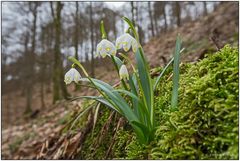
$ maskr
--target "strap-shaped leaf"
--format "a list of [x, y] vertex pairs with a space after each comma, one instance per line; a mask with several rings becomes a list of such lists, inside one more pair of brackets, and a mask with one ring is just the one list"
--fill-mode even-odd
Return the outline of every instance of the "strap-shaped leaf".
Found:
[[122, 60], [117, 57], [118, 56], [113, 56], [114, 59], [117, 65], [118, 69], [118, 72], [120, 68], [123, 64]]
[[153, 96], [152, 83], [150, 75], [150, 73], [146, 64], [145, 63], [144, 57], [142, 56], [143, 54], [139, 47], [136, 53], [136, 58], [138, 70], [138, 73], [143, 92], [143, 99], [145, 99], [146, 103], [146, 105], [150, 114], [151, 119], [150, 119], [152, 124], [154, 123], [153, 114], [154, 111], [153, 106]]
[[147, 139], [145, 134], [143, 130], [138, 126], [135, 124], [131, 122], [130, 121], [130, 125], [133, 127], [134, 131], [135, 132], [140, 143], [145, 144], [147, 143]]
[[[156, 88], [160, 80], [167, 69], [173, 62], [174, 61], [174, 57], [173, 57], [164, 68], [160, 74], [157, 78], [154, 85], [153, 89], [156, 90]], [[180, 55], [184, 50], [185, 48], [184, 48], [180, 51]]]
[[92, 80], [95, 84], [97, 86], [113, 101], [118, 108], [122, 111], [124, 116], [129, 120], [127, 121], [135, 121], [133, 120], [137, 121], [138, 119], [136, 115], [135, 115], [131, 109], [131, 108], [123, 98], [118, 92], [113, 92], [114, 90], [114, 88], [108, 84], [102, 81], [96, 79], [92, 79]]
[[[132, 125], [139, 128], [141, 132], [145, 135], [144, 136], [141, 141], [144, 141], [141, 143], [145, 144], [148, 143], [149, 139], [150, 132], [149, 128], [141, 123], [136, 121], [132, 121], [131, 124]], [[140, 137], [141, 137], [141, 133], [139, 132], [140, 133]]]
[[120, 109], [115, 107], [115, 106], [112, 105], [112, 104], [102, 97], [96, 96], [79, 96], [74, 98], [70, 101], [78, 100], [76, 99], [81, 99], [85, 98], [86, 99], [90, 99], [95, 100], [111, 108], [121, 114], [122, 113]]
[[[138, 92], [135, 84], [133, 80], [134, 75], [130, 75], [129, 80], [129, 84], [131, 91], [134, 95], [138, 96]], [[132, 98], [132, 101], [134, 113], [137, 113], [135, 114], [139, 117], [142, 117], [139, 115], [141, 115], [140, 111], [138, 107], [138, 101]], [[143, 119], [142, 121], [144, 121]]]
[[173, 86], [171, 102], [171, 107], [173, 108], [177, 108], [178, 99], [178, 95], [179, 79], [179, 68], [180, 56], [181, 40], [179, 34], [177, 37], [175, 51], [174, 56], [173, 73]]

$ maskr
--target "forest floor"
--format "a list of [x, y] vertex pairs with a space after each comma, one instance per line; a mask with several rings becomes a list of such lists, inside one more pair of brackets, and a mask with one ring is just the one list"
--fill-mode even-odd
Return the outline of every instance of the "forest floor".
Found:
[[[51, 92], [45, 93], [45, 101], [46, 107], [42, 110], [38, 92], [38, 86], [35, 90], [33, 97], [34, 110], [38, 109], [41, 111], [30, 118], [22, 118], [22, 110], [24, 107], [24, 98], [19, 91], [2, 96], [2, 143], [2, 159], [29, 159], [40, 158], [43, 156], [54, 155], [53, 158], [58, 159], [61, 147], [65, 153], [70, 154], [77, 150], [82, 133], [75, 135], [61, 136], [61, 131], [67, 126], [71, 118], [65, 117], [66, 116], [72, 116], [75, 114], [80, 112], [82, 108], [82, 102], [78, 101], [71, 102], [63, 100], [58, 102], [54, 105], [51, 105]], [[181, 59], [182, 62], [194, 62], [204, 57], [205, 54], [211, 51], [216, 51], [227, 43], [238, 46], [237, 41], [238, 43], [238, 5], [234, 4], [238, 2], [234, 2], [230, 3], [226, 3], [208, 15], [191, 22], [183, 23], [182, 27], [172, 29], [153, 38], [149, 42], [144, 45], [144, 50], [152, 68], [165, 65], [171, 57], [174, 49], [176, 36], [180, 33], [185, 51]], [[118, 81], [117, 75], [113, 69], [104, 66], [96, 69], [96, 77], [115, 85]], [[83, 87], [80, 91], [74, 91], [74, 85], [72, 85], [67, 88], [73, 96], [89, 94], [90, 91]], [[48, 148], [52, 142], [48, 142], [49, 138], [53, 141], [57, 142], [59, 147], [52, 147], [51, 154], [44, 154], [44, 149]], [[9, 124], [5, 123], [7, 118], [5, 116], [13, 115], [18, 109], [19, 113], [18, 117], [12, 117]], [[10, 111], [6, 111], [7, 106], [15, 110]]]

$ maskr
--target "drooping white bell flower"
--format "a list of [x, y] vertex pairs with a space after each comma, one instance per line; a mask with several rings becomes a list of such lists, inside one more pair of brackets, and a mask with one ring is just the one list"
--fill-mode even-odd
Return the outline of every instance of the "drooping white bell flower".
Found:
[[116, 48], [113, 43], [105, 39], [103, 39], [97, 46], [97, 51], [96, 55], [98, 56], [99, 55], [103, 57], [103, 58], [107, 56], [107, 55], [111, 55], [115, 56], [117, 51], [116, 52]]
[[128, 71], [126, 65], [122, 65], [120, 68], [119, 73], [120, 79], [125, 79], [129, 80], [129, 76]]
[[66, 84], [70, 84], [73, 80], [76, 84], [77, 83], [80, 81], [81, 77], [80, 73], [74, 68], [72, 68], [65, 74], [64, 81]]
[[117, 38], [116, 43], [116, 48], [118, 49], [122, 49], [122, 47], [125, 52], [130, 51], [128, 50], [132, 47], [133, 52], [136, 52], [138, 47], [138, 45], [137, 40], [130, 35], [131, 34], [126, 33]]

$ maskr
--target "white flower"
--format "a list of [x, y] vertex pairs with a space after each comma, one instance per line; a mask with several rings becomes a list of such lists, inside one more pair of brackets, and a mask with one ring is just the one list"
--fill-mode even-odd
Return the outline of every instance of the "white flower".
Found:
[[130, 34], [126, 33], [117, 38], [116, 43], [116, 47], [117, 49], [121, 49], [123, 48], [126, 53], [132, 46], [133, 53], [134, 52], [136, 52], [138, 47], [138, 44], [135, 38], [133, 38]]
[[66, 84], [70, 84], [73, 80], [74, 81], [77, 83], [80, 81], [81, 77], [80, 73], [74, 68], [72, 68], [65, 74], [64, 81]]
[[122, 65], [119, 71], [120, 80], [121, 79], [125, 79], [125, 77], [128, 81], [129, 80], [129, 76], [128, 71], [126, 67], [126, 65]]
[[115, 57], [117, 50], [116, 52], [116, 48], [113, 43], [105, 39], [103, 39], [97, 46], [97, 54], [96, 54], [97, 56], [100, 55], [104, 58], [105, 57], [107, 56], [105, 55], [114, 55]]

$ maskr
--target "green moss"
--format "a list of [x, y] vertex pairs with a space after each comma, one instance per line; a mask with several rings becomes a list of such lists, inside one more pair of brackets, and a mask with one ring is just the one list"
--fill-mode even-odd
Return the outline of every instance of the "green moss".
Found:
[[151, 156], [152, 155], [153, 159], [238, 159], [238, 75], [238, 49], [234, 49], [226, 45], [221, 51], [215, 54], [212, 54], [200, 62], [188, 68], [186, 72], [181, 74], [179, 94], [179, 110], [175, 112], [168, 112], [171, 90], [171, 82], [164, 82], [159, 87], [159, 93], [165, 93], [163, 97], [158, 97], [156, 102], [158, 109], [166, 108], [165, 112], [169, 114], [172, 121], [177, 125], [177, 129], [172, 128], [168, 121], [162, 121], [163, 124], [160, 125], [156, 133], [157, 137], [157, 147], [153, 148]]
[[[101, 110], [96, 127], [93, 133], [93, 138], [89, 133], [81, 151], [78, 159], [169, 159], [238, 159], [238, 68], [238, 49], [225, 46], [221, 51], [214, 54], [210, 54], [205, 58], [195, 64], [191, 63], [185, 64], [181, 64], [179, 96], [179, 100], [178, 111], [172, 112], [169, 110], [171, 97], [172, 85], [171, 77], [172, 69], [168, 69], [164, 77], [161, 81], [155, 94], [156, 124], [158, 125], [154, 140], [149, 146], [143, 146], [139, 144], [134, 133], [128, 123], [118, 130], [116, 139], [110, 156], [106, 157], [107, 150], [112, 141], [117, 121], [112, 121], [108, 131], [104, 135], [104, 139], [99, 142], [99, 135], [103, 126], [107, 120], [111, 111], [104, 107]], [[177, 129], [172, 125], [176, 125]], [[171, 120], [172, 124], [168, 122]]]
[[114, 128], [114, 123], [116, 122], [110, 122], [110, 125], [108, 126], [108, 130], [104, 129], [102, 132], [103, 125], [104, 126], [108, 119], [111, 112], [112, 111], [105, 107], [101, 107], [98, 118], [94, 131], [92, 131], [88, 134], [84, 143], [82, 149], [77, 158], [78, 159], [92, 159], [96, 160], [100, 159], [104, 159], [107, 151], [112, 140]]

